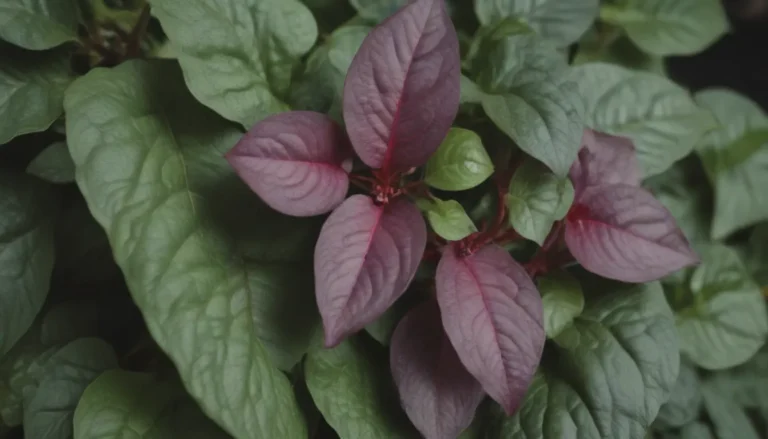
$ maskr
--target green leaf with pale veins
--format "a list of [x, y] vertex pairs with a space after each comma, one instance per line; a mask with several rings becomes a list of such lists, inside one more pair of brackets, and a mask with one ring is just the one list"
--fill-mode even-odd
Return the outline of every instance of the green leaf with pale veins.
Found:
[[534, 160], [526, 160], [515, 172], [510, 182], [508, 192], [505, 198], [506, 204], [509, 210], [509, 221], [513, 228], [524, 238], [532, 240], [541, 245], [549, 234], [554, 222], [563, 218], [569, 210], [574, 198], [574, 189], [570, 179], [556, 176], [542, 165]]
[[435, 154], [431, 157], [426, 166], [425, 181], [428, 185], [439, 189], [451, 191], [458, 191], [470, 189], [482, 183], [493, 173], [493, 165], [482, 143], [481, 137], [473, 131], [461, 128], [451, 128]]
[[67, 52], [61, 49], [42, 52], [30, 52], [15, 48], [0, 42], [0, 51], [4, 54], [0, 64], [0, 145], [6, 143], [16, 136], [46, 130], [63, 112], [63, 99], [65, 90], [73, 79], [70, 73]]
[[454, 200], [441, 200], [436, 198], [419, 200], [418, 205], [425, 213], [432, 229], [440, 236], [449, 241], [459, 241], [472, 233], [477, 232], [477, 228], [464, 210], [460, 203]]
[[698, 106], [686, 90], [667, 79], [651, 73], [635, 71], [607, 63], [590, 63], [573, 68], [573, 75], [576, 79], [579, 91], [585, 100], [585, 122], [589, 127], [598, 131], [630, 138], [633, 142], [645, 177], [661, 173], [677, 161], [689, 154], [704, 134], [716, 126], [716, 122], [710, 112]]
[[196, 404], [184, 391], [181, 385], [172, 381], [160, 381], [149, 374], [116, 370], [112, 370], [103, 373], [88, 386], [78, 404], [74, 418], [74, 439], [111, 439], [125, 436], [129, 431], [131, 439], [209, 439], [230, 437], [204, 415]]
[[34, 177], [0, 169], [0, 253], [0, 356], [9, 351], [33, 323], [47, 296], [54, 262], [54, 221], [57, 210], [57, 201], [51, 186]]
[[555, 338], [573, 322], [583, 311], [585, 302], [581, 286], [576, 278], [564, 271], [557, 271], [537, 279], [537, 286], [542, 297], [545, 331], [548, 338]]
[[75, 181], [74, 168], [74, 164], [69, 153], [66, 142], [62, 141], [53, 143], [47, 147], [30, 162], [25, 172], [52, 183], [71, 183]]
[[48, 49], [69, 41], [76, 41], [78, 37], [77, 30], [79, 19], [78, 0], [0, 0], [0, 38], [13, 44], [31, 50], [41, 50]]
[[318, 32], [315, 20], [308, 8], [297, 0], [150, 0], [153, 14], [157, 17], [177, 52], [187, 85], [196, 98], [226, 118], [240, 123], [247, 128], [267, 116], [288, 109], [284, 102], [291, 82], [293, 69], [298, 65], [300, 57], [309, 51], [316, 41]]
[[[239, 130], [197, 103], [181, 81], [181, 72], [173, 61], [130, 61], [112, 69], [95, 69], [69, 87], [66, 98], [68, 144], [77, 169], [77, 183], [97, 221], [106, 229], [116, 260], [156, 342], [174, 362], [187, 389], [213, 419], [235, 437], [306, 437], [306, 429], [288, 380], [269, 360], [285, 357], [299, 358], [307, 348], [316, 319], [311, 289], [294, 291], [297, 280], [279, 273], [293, 266], [297, 277], [306, 277], [305, 261], [311, 250], [314, 220], [288, 218], [266, 209], [228, 166], [223, 156], [242, 136]], [[275, 308], [289, 323], [274, 328]], [[290, 326], [291, 333], [280, 332]]]

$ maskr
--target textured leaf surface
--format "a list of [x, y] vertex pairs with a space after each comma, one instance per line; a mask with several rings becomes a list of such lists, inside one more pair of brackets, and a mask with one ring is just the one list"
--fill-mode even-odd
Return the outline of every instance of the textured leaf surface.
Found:
[[390, 362], [392, 375], [398, 389], [403, 408], [413, 423], [427, 439], [456, 438], [472, 421], [476, 410], [485, 395], [481, 386], [463, 366], [450, 342], [444, 332], [437, 303], [429, 301], [411, 310], [400, 322], [392, 337], [390, 353]]
[[78, 36], [77, 31], [79, 17], [78, 2], [74, 0], [0, 0], [0, 38], [13, 44], [30, 50], [42, 50], [52, 48], [68, 41], [76, 41]]
[[369, 196], [353, 195], [338, 207], [328, 218], [323, 226], [315, 248], [315, 289], [318, 307], [323, 320], [326, 346], [335, 346], [346, 336], [361, 329], [382, 314], [405, 290], [415, 274], [426, 244], [426, 226], [416, 206], [404, 199], [399, 199], [384, 207], [377, 206]]
[[311, 12], [299, 0], [150, 0], [153, 14], [157, 17], [177, 52], [187, 85], [196, 98], [226, 118], [240, 123], [247, 128], [267, 116], [288, 109], [282, 101], [289, 88], [292, 71], [301, 56], [310, 50], [317, 38], [317, 26]]
[[48, 294], [54, 259], [54, 220], [57, 204], [52, 188], [34, 177], [3, 170], [0, 174], [0, 215], [0, 356], [6, 353], [24, 334], [33, 322], [43, 305]]
[[613, 287], [593, 289], [587, 297], [584, 312], [547, 347], [542, 364], [519, 411], [512, 417], [499, 417], [489, 422], [488, 438], [499, 439], [601, 439], [616, 438], [643, 439], [662, 402], [666, 401], [677, 376], [679, 361], [678, 343], [672, 314], [658, 282], [630, 287]]
[[531, 160], [526, 160], [515, 172], [510, 182], [508, 193], [505, 198], [506, 204], [509, 209], [509, 222], [520, 235], [542, 245], [550, 231], [554, 222], [563, 218], [570, 208], [574, 198], [574, 190], [573, 186], [568, 178], [557, 177], [538, 162]]
[[524, 269], [501, 247], [490, 245], [467, 257], [458, 256], [454, 247], [446, 248], [438, 266], [436, 276], [436, 287], [444, 328], [460, 359], [470, 373], [478, 380], [489, 395], [503, 406], [507, 413], [513, 413], [523, 398], [539, 363], [545, 339], [544, 329], [542, 325], [542, 304], [538, 291]]
[[69, 74], [67, 53], [58, 50], [39, 53], [24, 51], [0, 42], [0, 49], [3, 53], [3, 60], [0, 64], [0, 145], [5, 143], [19, 135], [46, 130], [63, 112], [62, 104], [65, 90], [73, 78]]
[[579, 156], [572, 166], [569, 175], [576, 189], [579, 193], [589, 186], [623, 184], [639, 187], [641, 179], [639, 166], [636, 159], [634, 147], [630, 140], [622, 137], [609, 135], [590, 130], [585, 130], [582, 140], [582, 148], [579, 152]]
[[309, 251], [296, 244], [307, 240], [301, 221], [276, 215], [259, 204], [231, 170], [222, 155], [239, 139], [239, 131], [200, 105], [187, 93], [179, 70], [170, 61], [132, 61], [110, 70], [96, 69], [74, 83], [66, 96], [68, 145], [77, 169], [77, 182], [96, 220], [106, 229], [117, 262], [154, 338], [176, 364], [185, 386], [207, 414], [236, 437], [298, 437], [307, 434], [287, 378], [274, 367], [259, 338], [285, 337], [286, 342], [272, 345], [300, 353], [307, 348], [290, 342], [294, 335], [280, 332], [285, 327], [261, 326], [262, 319], [269, 321], [270, 308], [259, 305], [265, 301], [287, 311], [296, 323], [311, 321], [301, 308], [312, 302], [306, 294], [294, 294], [272, 275], [273, 266], [305, 272], [295, 256]]
[[735, 231], [764, 220], [768, 219], [768, 202], [762, 190], [768, 183], [768, 115], [756, 104], [745, 97], [727, 89], [709, 89], [698, 93], [695, 97], [699, 104], [713, 112], [719, 124], [718, 128], [708, 133], [701, 142], [697, 149], [715, 190], [715, 203], [711, 234], [712, 239], [722, 239]]
[[714, 127], [715, 123], [710, 113], [697, 106], [686, 90], [667, 79], [651, 73], [633, 71], [622, 67], [604, 63], [591, 63], [573, 68], [573, 77], [577, 79], [579, 92], [586, 102], [585, 122], [591, 128], [597, 131], [629, 138], [634, 144], [643, 174], [647, 177], [664, 171], [676, 161], [689, 154], [705, 132]]
[[75, 175], [74, 164], [69, 153], [66, 143], [62, 141], [53, 143], [41, 152], [27, 167], [26, 172], [30, 174], [52, 183], [71, 183], [75, 181]]
[[417, 0], [404, 7], [368, 35], [351, 64], [345, 84], [343, 101], [345, 122], [353, 146], [363, 162], [374, 168], [401, 170], [425, 164], [441, 143], [452, 123], [458, 110], [460, 87], [460, 65], [458, 39], [443, 0]]
[[553, 46], [534, 35], [514, 35], [501, 40], [489, 54], [486, 68], [479, 73], [478, 82], [486, 93], [481, 102], [489, 118], [525, 152], [544, 163], [559, 176], [565, 176], [576, 158], [583, 132], [583, 104], [575, 83], [571, 78], [564, 59]]
[[314, 401], [324, 418], [342, 439], [355, 439], [359, 438], [386, 439], [396, 438], [415, 439], [419, 436], [401, 409], [387, 364], [386, 354], [381, 347], [367, 345], [361, 337], [354, 337], [331, 349], [319, 349], [308, 354], [304, 365], [307, 385]]
[[654, 422], [654, 426], [659, 426], [663, 428], [676, 428], [681, 427], [697, 419], [702, 405], [702, 398], [701, 385], [695, 368], [686, 361], [682, 361], [680, 365], [680, 369], [677, 380], [673, 388], [669, 398], [660, 408], [658, 416]]
[[629, 282], [646, 282], [658, 279], [687, 266], [697, 263], [698, 259], [671, 215], [650, 193], [643, 189], [626, 185], [615, 185], [589, 188], [583, 193], [566, 218], [565, 240], [569, 249], [578, 262], [588, 270], [604, 277]]
[[420, 200], [419, 206], [424, 210], [431, 227], [441, 237], [449, 241], [458, 241], [474, 232], [477, 232], [477, 228], [459, 203], [454, 200], [450, 200], [444, 201], [433, 197], [431, 200]]
[[437, 151], [429, 160], [426, 167], [425, 182], [431, 186], [442, 190], [457, 191], [473, 188], [487, 179], [493, 172], [493, 165], [483, 145], [480, 137], [473, 131], [461, 128], [451, 128]]
[[279, 212], [294, 216], [309, 216], [327, 213], [341, 203], [346, 196], [349, 184], [346, 167], [351, 170], [352, 161], [351, 152], [343, 130], [327, 116], [319, 113], [304, 111], [294, 111], [271, 116], [257, 123], [227, 154], [227, 159], [238, 174], [267, 204]]
[[584, 296], [579, 281], [564, 271], [559, 271], [539, 278], [536, 283], [542, 297], [544, 324], [545, 331], [548, 338], [554, 338], [572, 324], [573, 320], [581, 314], [584, 308]]
[[86, 388], [78, 404], [74, 416], [74, 439], [110, 439], [120, 437], [129, 437], [133, 439], [169, 439], [181, 437], [193, 439], [224, 438], [230, 437], [205, 416], [191, 398], [185, 393], [180, 385], [172, 382], [156, 380], [153, 375], [119, 370], [111, 370], [102, 374]]

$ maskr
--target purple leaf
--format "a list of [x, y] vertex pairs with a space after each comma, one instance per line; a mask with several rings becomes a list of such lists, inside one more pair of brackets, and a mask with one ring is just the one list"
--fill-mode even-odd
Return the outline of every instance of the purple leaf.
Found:
[[481, 384], [486, 392], [511, 415], [524, 397], [540, 361], [545, 339], [541, 298], [532, 281], [523, 268], [501, 247], [489, 244], [470, 256], [458, 256], [454, 247], [446, 248], [438, 265], [436, 276], [437, 299], [440, 306], [444, 328], [465, 367]]
[[402, 170], [425, 164], [446, 135], [458, 111], [460, 88], [460, 68], [459, 47], [456, 32], [445, 9], [444, 0], [417, 0], [404, 7], [378, 26], [367, 36], [352, 62], [345, 81], [343, 101], [344, 118], [352, 144], [361, 160], [373, 168], [382, 168], [385, 172]]
[[310, 216], [326, 213], [343, 201], [347, 193], [349, 182], [347, 173], [351, 165], [351, 149], [342, 129], [327, 116], [319, 113], [304, 111], [296, 111], [277, 114], [260, 121], [227, 153], [226, 158], [239, 176], [273, 209], [292, 216]]
[[570, 177], [573, 183], [577, 198], [584, 189], [589, 186], [620, 184], [635, 186], [640, 186], [640, 171], [633, 144], [630, 140], [624, 137], [614, 136], [586, 129], [582, 138], [582, 146], [577, 159], [572, 166], [570, 172]]
[[401, 403], [409, 418], [426, 439], [436, 439], [455, 438], [472, 423], [475, 412], [485, 394], [480, 384], [462, 365], [452, 345], [444, 333], [437, 304], [431, 300], [411, 310], [399, 323], [391, 339], [390, 358], [391, 371], [399, 392]]
[[658, 279], [682, 268], [697, 263], [698, 259], [671, 215], [649, 192], [642, 188], [621, 184], [609, 186], [588, 187], [566, 217], [565, 241], [574, 258], [586, 269], [601, 276], [626, 282], [642, 283]]
[[416, 272], [426, 245], [426, 226], [418, 209], [406, 199], [398, 199], [385, 206], [377, 206], [370, 197], [362, 195], [354, 195], [343, 202], [328, 218], [322, 228], [315, 250], [314, 261], [316, 298], [323, 321], [326, 347], [333, 347], [342, 341], [344, 337], [359, 330], [382, 314], [406, 289]]

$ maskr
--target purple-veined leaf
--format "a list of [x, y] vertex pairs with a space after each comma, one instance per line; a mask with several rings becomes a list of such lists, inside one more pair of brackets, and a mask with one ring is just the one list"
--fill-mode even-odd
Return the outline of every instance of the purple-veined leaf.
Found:
[[426, 225], [418, 209], [406, 199], [398, 199], [385, 206], [377, 206], [371, 198], [363, 195], [354, 195], [342, 203], [328, 218], [322, 228], [315, 250], [314, 261], [315, 287], [317, 302], [323, 321], [326, 347], [333, 347], [342, 341], [344, 337], [359, 330], [382, 314], [406, 289], [416, 272], [426, 245]]
[[600, 185], [625, 184], [633, 186], [640, 186], [640, 170], [633, 144], [630, 139], [624, 137], [610, 135], [589, 129], [585, 129], [582, 139], [582, 147], [576, 160], [570, 170], [570, 177], [573, 183], [577, 198], [586, 187]]
[[282, 213], [294, 216], [310, 216], [326, 213], [340, 204], [345, 198], [349, 184], [347, 172], [351, 166], [351, 149], [342, 129], [326, 115], [307, 111], [297, 111], [277, 114], [255, 124], [227, 154], [227, 160], [241, 178], [272, 208]]
[[382, 168], [385, 172], [401, 170], [425, 164], [441, 143], [452, 123], [458, 110], [460, 90], [460, 61], [457, 35], [445, 8], [444, 0], [416, 0], [405, 6], [378, 26], [367, 36], [352, 62], [345, 81], [343, 101], [343, 116], [352, 144], [361, 160], [373, 168]]
[[540, 361], [545, 340], [541, 297], [524, 268], [517, 263], [507, 251], [497, 245], [488, 245], [469, 256], [459, 256], [454, 247], [446, 248], [438, 265], [436, 276], [437, 299], [440, 306], [444, 328], [460, 359], [470, 373], [479, 381], [486, 392], [503, 407], [508, 414], [512, 414], [523, 399]]
[[443, 329], [437, 304], [433, 300], [415, 307], [400, 321], [391, 339], [390, 364], [392, 375], [397, 386], [402, 406], [410, 419], [426, 439], [436, 439], [455, 438], [470, 425], [476, 410], [485, 394], [480, 384], [463, 366]]
[[601, 276], [626, 282], [642, 283], [658, 279], [682, 268], [698, 263], [698, 256], [694, 253], [684, 235], [667, 209], [645, 189], [622, 184], [588, 187], [566, 217], [565, 241], [574, 258], [586, 269]]

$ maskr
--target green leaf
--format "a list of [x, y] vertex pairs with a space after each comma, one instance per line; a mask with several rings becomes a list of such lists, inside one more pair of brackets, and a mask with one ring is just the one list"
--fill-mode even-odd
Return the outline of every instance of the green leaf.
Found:
[[506, 18], [517, 18], [527, 23], [540, 34], [544, 37], [551, 40], [560, 47], [565, 47], [577, 41], [587, 30], [597, 17], [599, 0], [591, 0], [566, 1], [558, 0], [540, 0], [536, 1], [524, 0], [475, 0], [475, 10], [481, 24], [487, 25]]
[[429, 185], [442, 190], [455, 191], [467, 190], [479, 185], [493, 173], [493, 165], [482, 143], [480, 136], [470, 130], [459, 128], [451, 128], [436, 153], [431, 157], [426, 166], [425, 182]]
[[564, 58], [557, 52], [556, 48], [534, 35], [516, 35], [501, 40], [490, 54], [485, 69], [478, 75], [478, 83], [485, 92], [482, 103], [488, 117], [524, 151], [545, 164], [559, 176], [565, 176], [576, 158], [583, 132], [583, 103], [577, 89], [577, 85], [571, 78]]
[[587, 294], [584, 312], [556, 337], [555, 344], [546, 345], [541, 366], [518, 412], [512, 417], [498, 416], [487, 435], [487, 439], [558, 439], [565, 438], [598, 439], [606, 438], [643, 439], [662, 402], [666, 400], [678, 374], [679, 354], [672, 313], [664, 298], [661, 286], [655, 283], [625, 287], [615, 286], [600, 290], [602, 294]]
[[460, 103], [469, 103], [476, 104], [482, 102], [483, 93], [481, 89], [470, 79], [462, 74], [460, 85]]
[[492, 55], [493, 51], [500, 42], [509, 37], [519, 35], [534, 34], [535, 32], [529, 25], [519, 19], [509, 17], [491, 24], [480, 27], [472, 38], [463, 65], [464, 69], [474, 74], [481, 72], [485, 67]]
[[0, 222], [0, 301], [0, 356], [6, 353], [24, 334], [33, 322], [43, 305], [48, 294], [54, 259], [54, 218], [57, 208], [57, 202], [50, 186], [33, 177], [8, 171], [0, 171], [0, 211], [2, 215]]
[[573, 65], [579, 65], [594, 62], [602, 62], [616, 64], [630, 69], [650, 72], [662, 76], [667, 76], [665, 61], [663, 57], [649, 54], [640, 50], [630, 39], [625, 36], [616, 37], [597, 30], [594, 26], [591, 31], [580, 41], [578, 51], [573, 60]]
[[569, 179], [556, 176], [538, 162], [531, 160], [526, 160], [516, 171], [510, 182], [508, 193], [505, 198], [506, 204], [509, 209], [509, 221], [513, 228], [522, 236], [542, 245], [550, 231], [554, 222], [563, 218], [568, 211], [574, 199], [574, 189]]
[[333, 349], [321, 349], [309, 353], [305, 361], [305, 374], [308, 387], [313, 399], [326, 421], [342, 439], [367, 439], [416, 438], [420, 437], [401, 410], [396, 391], [391, 380], [386, 353], [378, 346], [367, 346], [360, 337], [352, 337]]
[[680, 432], [680, 439], [713, 439], [715, 438], [710, 429], [706, 424], [699, 422], [694, 422], [685, 426], [684, 426]]
[[743, 408], [759, 410], [765, 416], [768, 412], [768, 352], [764, 349], [755, 355], [747, 362], [736, 367], [712, 375], [708, 383], [724, 398], [730, 399]]
[[32, 50], [41, 50], [48, 49], [69, 41], [76, 41], [78, 37], [77, 30], [79, 17], [78, 2], [74, 0], [0, 0], [0, 39], [5, 40], [15, 45]]
[[187, 85], [196, 98], [226, 118], [238, 122], [247, 128], [268, 115], [287, 110], [287, 106], [283, 103], [289, 88], [293, 70], [299, 64], [299, 58], [311, 49], [317, 38], [317, 26], [310, 10], [297, 0], [150, 0], [153, 14], [159, 19], [165, 32], [177, 51]]
[[716, 126], [710, 112], [698, 107], [686, 90], [667, 79], [647, 72], [639, 72], [606, 63], [592, 63], [579, 66], [573, 69], [580, 93], [584, 97], [586, 104], [585, 121], [588, 126], [598, 131], [630, 138], [634, 143], [640, 163], [646, 177], [660, 173], [691, 152], [694, 146], [707, 131]]
[[201, 439], [230, 437], [205, 416], [179, 384], [171, 381], [159, 381], [149, 374], [115, 370], [111, 370], [102, 374], [88, 386], [77, 405], [74, 418], [74, 439], [110, 439], [125, 436], [129, 431], [131, 439], [169, 439], [178, 438]]
[[[311, 334], [304, 325], [314, 325], [311, 291], [292, 291], [295, 280], [283, 286], [280, 270], [294, 267], [296, 277], [305, 277], [304, 262], [311, 250], [311, 220], [288, 218], [266, 209], [233, 172], [222, 156], [237, 142], [242, 133], [196, 102], [186, 89], [174, 62], [160, 60], [151, 62], [131, 61], [112, 69], [95, 69], [71, 85], [66, 97], [68, 145], [77, 169], [77, 182], [96, 220], [105, 228], [117, 262], [156, 342], [173, 360], [187, 389], [207, 413], [235, 437], [305, 437], [307, 431], [287, 378], [273, 366], [269, 359], [283, 357], [265, 349], [259, 338], [293, 356], [306, 350]], [[289, 320], [295, 333], [280, 333], [286, 327], [261, 326], [262, 322], [274, 323], [273, 309], [292, 310]], [[308, 339], [300, 346], [293, 342], [298, 338]]]
[[725, 397], [713, 387], [705, 384], [702, 389], [706, 410], [714, 426], [717, 437], [723, 439], [731, 438], [746, 439], [760, 439], [761, 435], [759, 435], [753, 426], [746, 412], [733, 401]]
[[537, 279], [538, 288], [542, 298], [545, 331], [548, 338], [555, 338], [573, 322], [582, 312], [584, 308], [584, 297], [579, 281], [565, 271], [558, 271]]
[[450, 200], [444, 201], [437, 198], [430, 199], [420, 199], [418, 202], [419, 207], [425, 212], [431, 227], [437, 234], [448, 241], [459, 241], [472, 233], [477, 232], [477, 228], [464, 210], [460, 203], [454, 200]]
[[703, 138], [697, 149], [714, 188], [715, 194], [715, 204], [711, 235], [713, 239], [722, 239], [735, 231], [764, 220], [768, 219], [768, 202], [762, 189], [768, 185], [768, 117], [757, 104], [745, 97], [727, 89], [710, 89], [697, 93], [695, 98], [700, 105], [712, 111], [720, 126]]
[[603, 5], [600, 9], [600, 17], [603, 21], [621, 27], [632, 41], [645, 51], [659, 56], [682, 55], [691, 55], [702, 51], [726, 33], [729, 27], [725, 12], [720, 0], [627, 0], [618, 5]]
[[71, 183], [75, 181], [74, 170], [74, 163], [73, 163], [65, 142], [63, 141], [53, 143], [41, 152], [28, 166], [26, 172], [36, 176], [51, 183]]
[[68, 344], [53, 354], [46, 363], [40, 383], [33, 393], [27, 393], [24, 397], [24, 418], [23, 423], [25, 434], [30, 437], [44, 439], [68, 439], [72, 437], [72, 421], [77, 403], [88, 385], [103, 371], [117, 367], [117, 359], [111, 346], [102, 340], [94, 338], [82, 338]]
[[349, 0], [350, 4], [355, 8], [361, 17], [375, 24], [382, 22], [387, 18], [409, 2], [408, 0]]
[[0, 145], [6, 143], [16, 136], [46, 130], [63, 112], [62, 102], [65, 90], [73, 78], [70, 74], [66, 52], [59, 50], [40, 52], [30, 52], [15, 48], [0, 42], [0, 50], [3, 54], [3, 60], [0, 64]]
[[702, 395], [700, 387], [701, 385], [695, 368], [686, 361], [681, 361], [679, 374], [677, 380], [668, 400], [661, 406], [658, 416], [653, 425], [665, 429], [682, 427], [687, 424], [697, 419], [702, 405]]
[[732, 248], [717, 244], [713, 244], [701, 251], [702, 264], [697, 267], [690, 281], [690, 287], [693, 298], [691, 305], [678, 311], [677, 322], [682, 352], [699, 366], [708, 369], [723, 369], [735, 366], [746, 361], [756, 353], [768, 337], [768, 317], [763, 297], [759, 288], [749, 276], [738, 255]]

